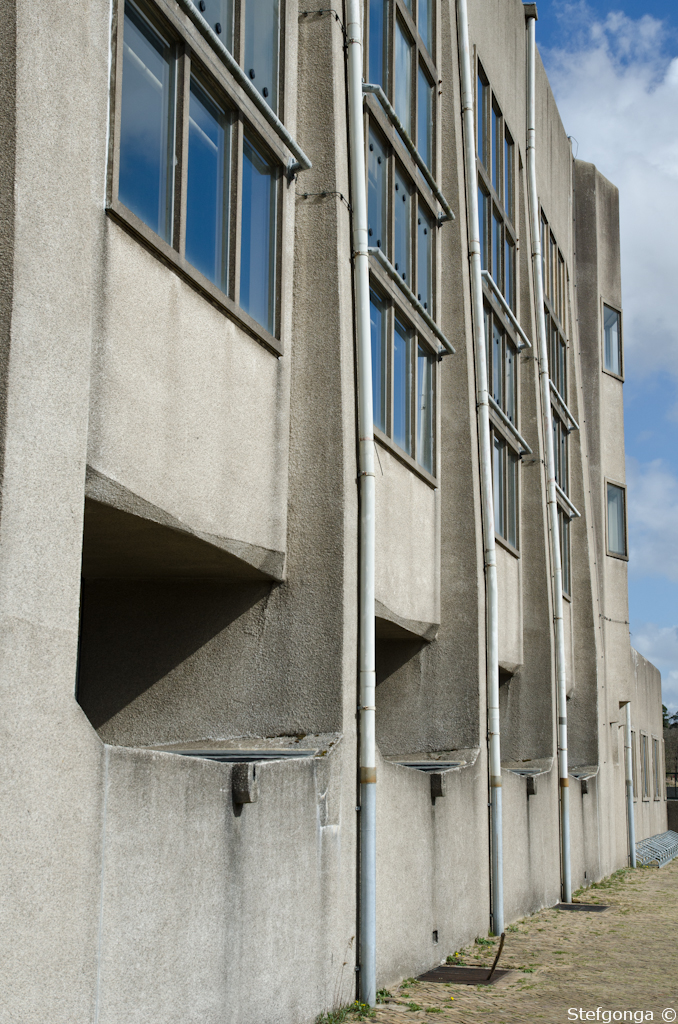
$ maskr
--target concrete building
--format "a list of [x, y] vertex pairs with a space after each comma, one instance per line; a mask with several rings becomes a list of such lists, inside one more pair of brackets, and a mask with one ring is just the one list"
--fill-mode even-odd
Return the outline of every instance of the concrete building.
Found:
[[[343, 9], [311, 11], [294, 0], [70, 0], [2, 2], [0, 213], [2, 220], [2, 502], [0, 512], [0, 681], [2, 696], [3, 1019], [29, 1023], [302, 1024], [355, 996], [358, 971], [359, 788], [357, 767], [358, 487], [352, 215]], [[491, 927], [486, 605], [474, 348], [457, 9], [441, 0], [372, 1], [365, 7], [364, 79], [384, 89], [364, 99], [370, 231], [370, 255], [376, 474], [377, 979], [380, 986], [426, 969]], [[628, 863], [622, 705], [631, 701], [637, 839], [666, 830], [660, 674], [629, 646], [622, 392], [624, 372], [617, 190], [593, 166], [574, 158], [542, 66], [537, 62], [537, 170], [564, 584], [572, 883], [576, 889]], [[519, 0], [469, 0], [491, 403], [499, 622], [504, 911], [508, 922], [561, 899], [554, 604], [535, 296], [526, 175], [526, 20]]]

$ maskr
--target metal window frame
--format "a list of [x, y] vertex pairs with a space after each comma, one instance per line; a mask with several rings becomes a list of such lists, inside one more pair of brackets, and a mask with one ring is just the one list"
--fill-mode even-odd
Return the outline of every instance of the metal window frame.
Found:
[[[106, 191], [106, 213], [231, 320], [276, 356], [284, 355], [282, 302], [287, 290], [288, 271], [280, 257], [289, 219], [288, 202], [283, 186], [291, 151], [279, 131], [274, 130], [260, 108], [267, 105], [262, 97], [256, 102], [242, 84], [234, 77], [217, 49], [187, 12], [191, 0], [129, 0], [148, 22], [176, 45], [175, 142], [172, 243], [167, 243], [120, 201], [118, 191], [120, 160], [123, 43], [126, 0], [116, 0], [112, 25], [111, 108]], [[229, 242], [228, 292], [217, 287], [185, 258], [186, 187], [188, 160], [188, 108], [191, 73], [196, 73], [202, 85], [231, 115]], [[276, 168], [275, 290], [274, 332], [270, 332], [239, 306], [239, 286], [242, 171], [242, 143], [245, 132], [250, 135]], [[221, 48], [222, 44], [207, 26]]]
[[[388, 277], [378, 273], [378, 267], [371, 266], [370, 271], [370, 287], [386, 306], [386, 337], [387, 341], [386, 370], [386, 402], [385, 431], [373, 424], [374, 438], [404, 465], [435, 489], [439, 486], [437, 475], [438, 445], [439, 379], [437, 365], [441, 357], [440, 352], [417, 316], [402, 300], [396, 290], [392, 288]], [[397, 444], [393, 437], [394, 381], [393, 368], [396, 318], [410, 332], [412, 369], [412, 393], [410, 397], [410, 425], [412, 453], [408, 453]], [[417, 388], [418, 382], [417, 351], [420, 344], [436, 359], [436, 367], [433, 376], [433, 433], [432, 474], [417, 460]]]
[[[629, 558], [628, 531], [627, 485], [611, 478], [604, 477], [604, 503], [605, 531], [605, 539], [606, 553], [609, 557], [628, 562]], [[609, 543], [608, 491], [608, 486], [613, 486], [622, 490], [623, 494], [624, 530], [624, 535], [625, 553], [623, 554], [610, 550]]]
[[[623, 311], [617, 305], [607, 301], [602, 294], [600, 300], [601, 349], [601, 368], [602, 372], [615, 379], [623, 383], [625, 379], [624, 370], [625, 366], [623, 340]], [[605, 306], [618, 314], [619, 318], [619, 354], [621, 373], [619, 374], [605, 367], [605, 335], [604, 314]]]

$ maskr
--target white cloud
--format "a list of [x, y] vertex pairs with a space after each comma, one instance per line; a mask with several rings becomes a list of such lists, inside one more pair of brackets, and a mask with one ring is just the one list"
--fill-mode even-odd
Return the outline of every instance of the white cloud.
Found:
[[626, 463], [630, 549], [629, 569], [633, 576], [662, 576], [674, 582], [678, 582], [678, 495], [678, 480], [660, 459], [647, 463], [639, 463], [635, 458], [627, 457]]
[[662, 675], [662, 701], [673, 712], [678, 711], [678, 627], [659, 627], [651, 623], [646, 623], [634, 629], [632, 637], [633, 647], [659, 669]]
[[618, 11], [599, 21], [585, 2], [561, 5], [563, 29], [569, 31], [562, 48], [545, 49], [543, 57], [566, 130], [576, 138], [575, 152], [580, 159], [592, 162], [620, 189], [623, 293], [627, 363], [636, 375], [666, 369], [678, 376], [678, 319], [675, 312], [675, 284], [678, 274], [678, 57], [671, 58], [664, 49], [668, 34], [662, 22], [647, 15], [635, 20]]

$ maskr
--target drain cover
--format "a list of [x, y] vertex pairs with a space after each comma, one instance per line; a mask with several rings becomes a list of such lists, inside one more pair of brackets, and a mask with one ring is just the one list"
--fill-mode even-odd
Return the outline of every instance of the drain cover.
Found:
[[[463, 967], [442, 965], [419, 976], [418, 980], [424, 982], [448, 983], [469, 985], [488, 984], [489, 967]], [[496, 969], [489, 984], [493, 984], [502, 977], [512, 972], [506, 970]]]
[[579, 911], [598, 912], [602, 912], [609, 909], [609, 905], [579, 903], [558, 903], [554, 909], [563, 910]]

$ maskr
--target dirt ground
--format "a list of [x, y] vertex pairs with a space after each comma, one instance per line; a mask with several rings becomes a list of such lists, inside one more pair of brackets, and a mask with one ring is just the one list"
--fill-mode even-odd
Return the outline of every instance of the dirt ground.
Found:
[[[577, 912], [548, 909], [507, 928], [505, 944], [499, 966], [513, 971], [491, 987], [423, 983], [410, 979], [391, 991], [389, 1000], [368, 1017], [382, 1024], [402, 1024], [407, 1021], [460, 1022], [467, 1024], [516, 1024], [529, 1021], [562, 1022], [575, 1019], [675, 1021], [678, 1008], [678, 859], [663, 868], [628, 869], [574, 896], [577, 902], [610, 904], [605, 912]], [[455, 962], [471, 965], [491, 965], [499, 940], [481, 938], [455, 956]], [[357, 1013], [319, 1018], [330, 1024], [359, 1019]]]

